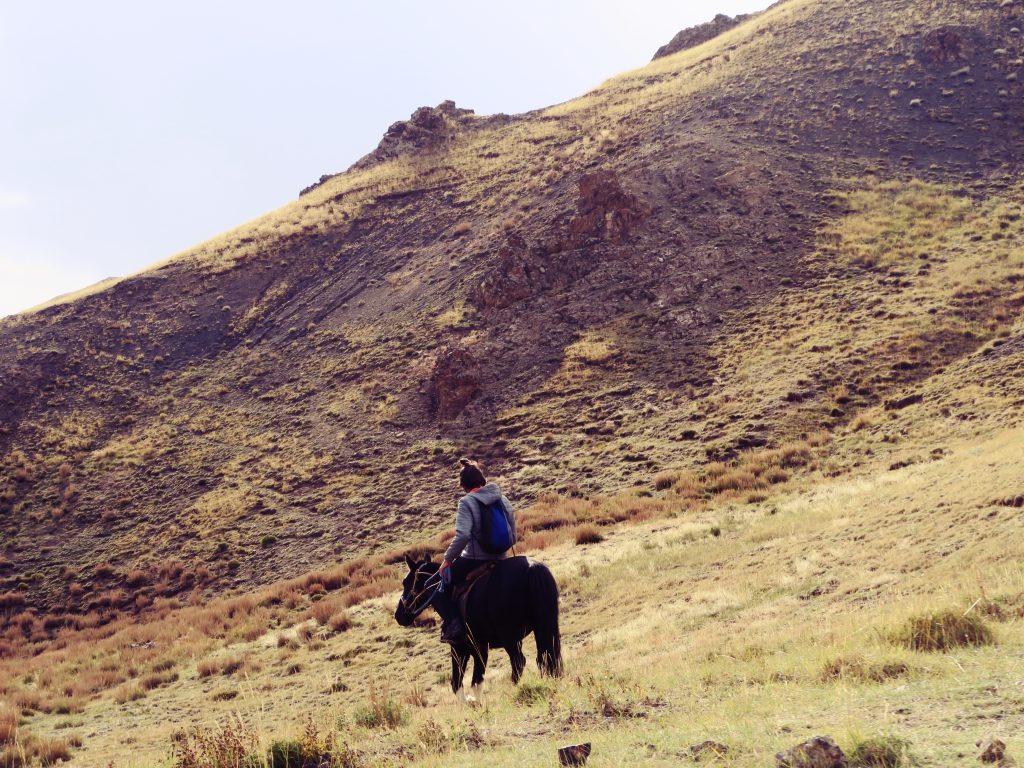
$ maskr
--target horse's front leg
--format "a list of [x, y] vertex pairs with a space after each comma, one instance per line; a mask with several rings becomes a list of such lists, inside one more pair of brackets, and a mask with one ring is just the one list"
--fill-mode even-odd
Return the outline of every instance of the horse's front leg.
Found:
[[466, 669], [470, 656], [469, 651], [464, 649], [452, 647], [451, 652], [452, 668], [451, 685], [453, 693], [457, 695], [465, 703], [465, 693], [463, 689], [463, 682]]
[[518, 684], [526, 665], [526, 661], [525, 656], [522, 651], [522, 642], [506, 645], [506, 650], [510, 659], [513, 684]]
[[474, 649], [473, 655], [474, 663], [471, 687], [471, 700], [478, 705], [482, 706], [484, 702], [483, 685], [485, 672], [488, 659], [488, 647], [485, 645]]

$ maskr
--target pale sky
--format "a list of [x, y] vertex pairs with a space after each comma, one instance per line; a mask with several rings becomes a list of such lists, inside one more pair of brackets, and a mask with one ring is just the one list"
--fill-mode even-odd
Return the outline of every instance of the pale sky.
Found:
[[571, 99], [616, 73], [641, 66], [680, 29], [712, 18], [718, 12], [733, 14], [761, 10], [770, 0], [663, 1], [659, 0], [524, 0], [503, 4], [469, 0], [393, 0], [389, 2], [226, 0], [176, 0], [172, 2], [0, 0], [0, 318], [110, 276], [131, 273], [287, 202], [322, 174], [340, 171], [373, 148], [391, 122], [407, 118], [416, 107], [450, 99], [481, 114], [522, 112]]

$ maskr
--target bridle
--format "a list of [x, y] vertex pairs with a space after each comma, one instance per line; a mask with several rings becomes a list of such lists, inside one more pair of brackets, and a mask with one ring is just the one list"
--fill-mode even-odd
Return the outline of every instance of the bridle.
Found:
[[[403, 593], [400, 599], [400, 605], [410, 614], [412, 619], [416, 618], [425, 610], [430, 606], [433, 599], [441, 585], [441, 577], [440, 573], [436, 573], [429, 577], [421, 589], [413, 594], [408, 601]], [[429, 597], [419, 607], [415, 607], [418, 601], [429, 592]], [[418, 567], [414, 574], [413, 586], [419, 573]]]

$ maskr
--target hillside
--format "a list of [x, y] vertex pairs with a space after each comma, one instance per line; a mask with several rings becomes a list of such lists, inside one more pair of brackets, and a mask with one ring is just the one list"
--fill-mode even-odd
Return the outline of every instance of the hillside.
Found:
[[[675, 38], [671, 51], [573, 101], [522, 115], [478, 117], [447, 102], [391, 127], [377, 149], [346, 172], [325, 176], [291, 204], [139, 274], [0, 323], [0, 613], [0, 689], [38, 734], [87, 733], [76, 765], [133, 764], [168, 754], [171, 731], [192, 720], [260, 711], [260, 739], [299, 727], [307, 713], [340, 726], [352, 748], [379, 764], [461, 764], [490, 749], [497, 760], [550, 765], [552, 744], [586, 736], [608, 764], [675, 764], [691, 743], [716, 737], [738, 749], [737, 765], [758, 765], [813, 731], [903, 733], [921, 765], [945, 765], [974, 742], [949, 735], [969, 707], [972, 731], [1019, 729], [1021, 710], [1010, 681], [1021, 647], [1020, 499], [1024, 278], [1021, 148], [1024, 5], [1012, 2], [784, 0], [756, 16]], [[521, 702], [503, 681], [494, 706], [466, 719], [444, 707], [433, 629], [408, 634], [391, 620], [401, 549], [439, 549], [453, 507], [456, 458], [476, 455], [527, 512], [526, 547], [552, 561], [563, 588], [569, 676]], [[917, 609], [983, 610], [999, 644], [936, 656], [886, 639]], [[395, 729], [353, 728], [352, 712], [367, 701], [369, 679], [414, 701], [412, 719]], [[572, 541], [588, 525], [604, 540], [581, 549]], [[873, 677], [874, 663], [902, 672]]]

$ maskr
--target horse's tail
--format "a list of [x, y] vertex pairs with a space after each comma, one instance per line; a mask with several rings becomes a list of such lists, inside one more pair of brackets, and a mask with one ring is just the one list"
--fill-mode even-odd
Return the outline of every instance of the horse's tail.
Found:
[[529, 572], [529, 587], [534, 633], [537, 649], [537, 663], [542, 675], [560, 676], [562, 672], [561, 644], [559, 627], [558, 588], [554, 578], [549, 569], [541, 563], [532, 563]]

